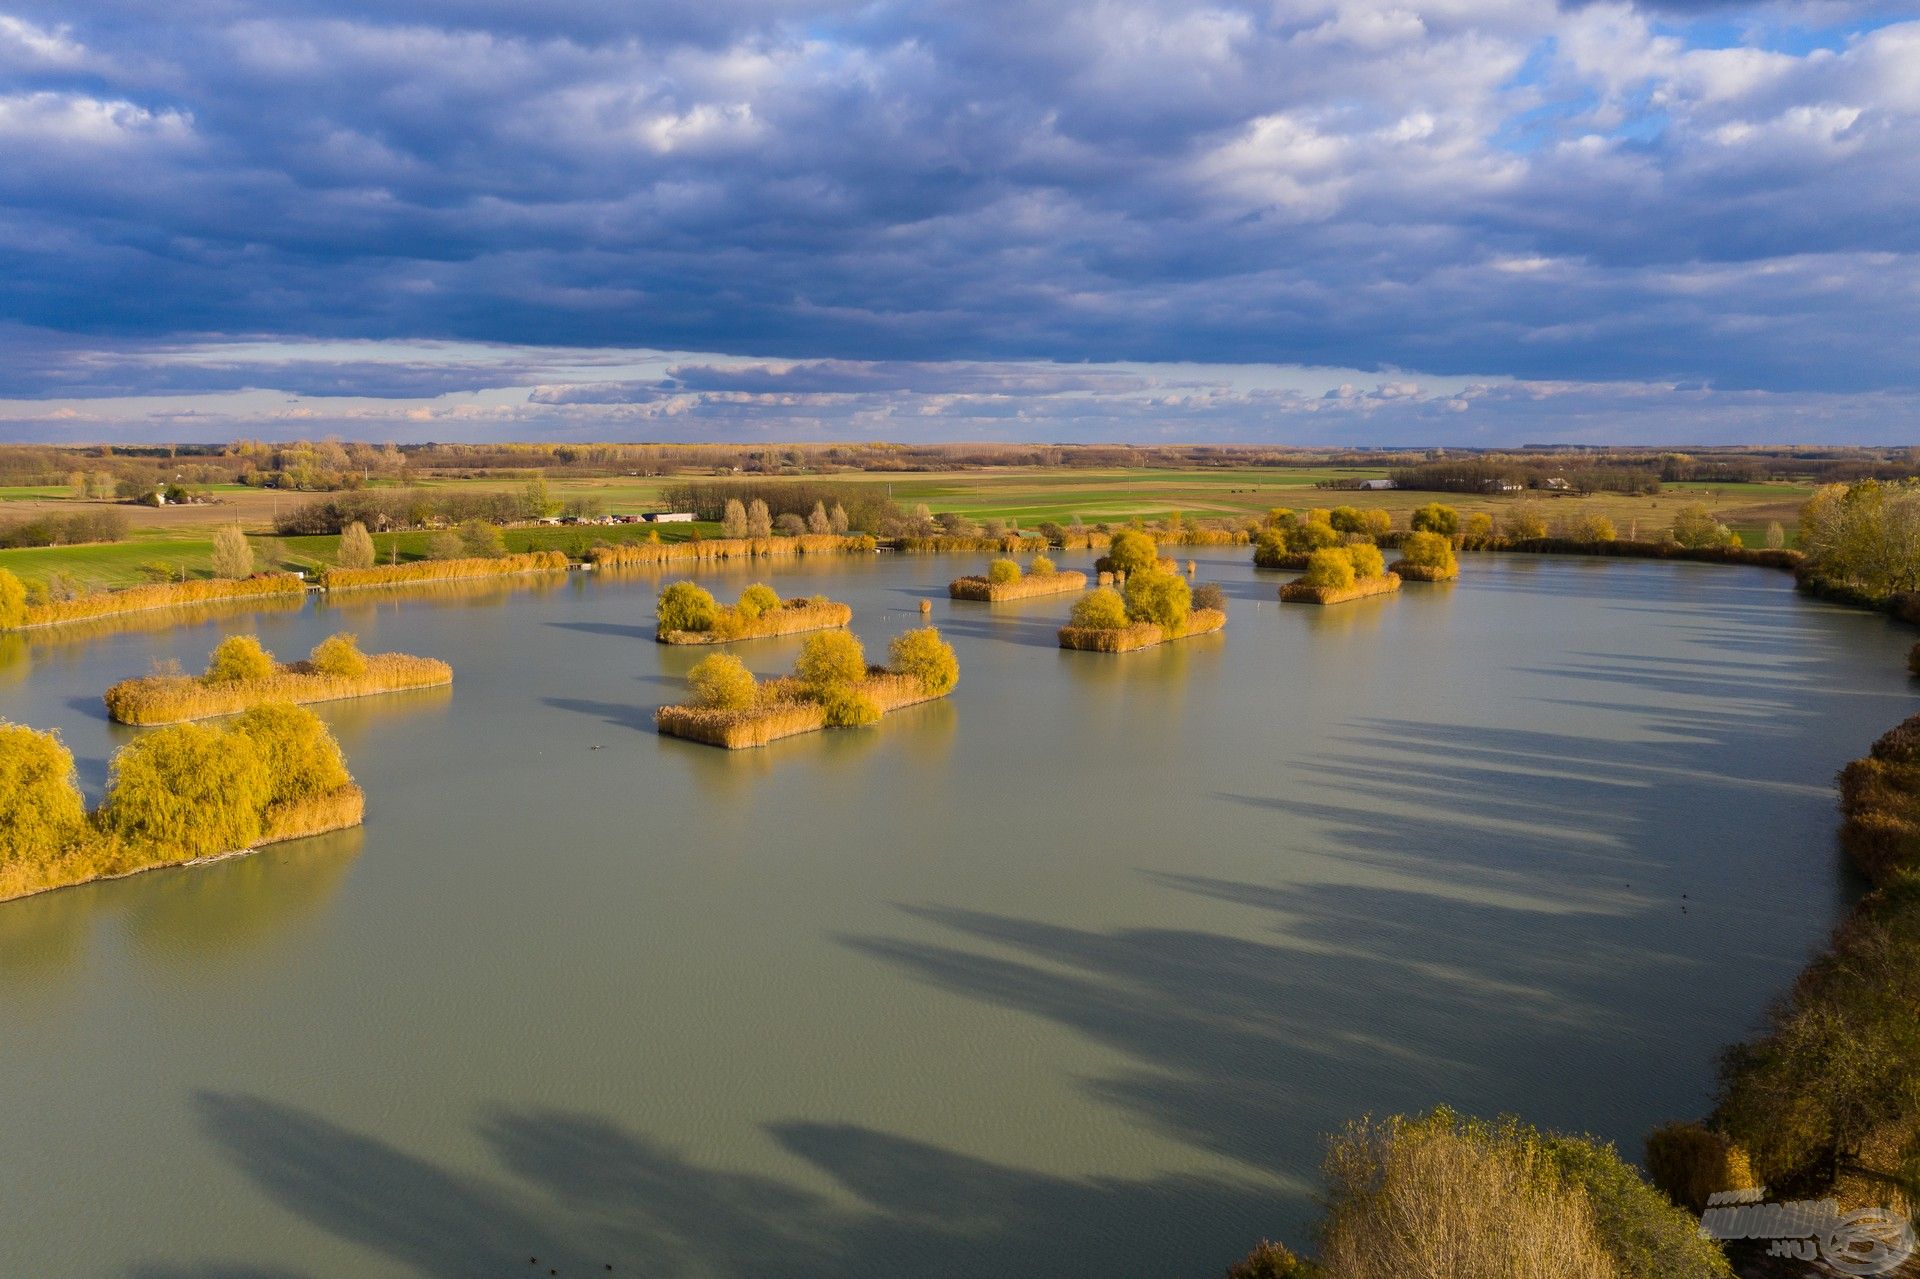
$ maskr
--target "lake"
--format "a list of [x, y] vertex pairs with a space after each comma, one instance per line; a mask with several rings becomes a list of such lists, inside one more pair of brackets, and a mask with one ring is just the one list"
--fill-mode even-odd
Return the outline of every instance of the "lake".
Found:
[[[110, 752], [136, 732], [106, 723], [98, 694], [160, 658], [198, 669], [221, 634], [252, 630], [287, 660], [335, 630], [454, 664], [453, 689], [320, 706], [370, 798], [365, 829], [0, 906], [0, 1275], [194, 1279], [624, 1273], [692, 1277], [1215, 1275], [1264, 1235], [1307, 1245], [1321, 1135], [1360, 1115], [1451, 1105], [1601, 1135], [1636, 1160], [1647, 1127], [1706, 1109], [1715, 1054], [1782, 992], [1858, 891], [1836, 850], [1832, 774], [1913, 709], [1902, 629], [1794, 595], [1784, 573], [1686, 564], [1469, 556], [1461, 581], [1323, 610], [1275, 602], [1279, 582], [1230, 548], [1193, 554], [1232, 597], [1224, 633], [1123, 656], [1060, 652], [1052, 639], [1072, 596], [994, 605], [948, 602], [944, 583], [984, 559], [893, 556], [699, 572], [727, 600], [751, 579], [847, 601], [875, 660], [927, 597], [963, 668], [953, 697], [881, 721], [735, 754], [655, 736], [650, 718], [706, 651], [651, 641], [656, 572], [358, 598], [159, 631], [35, 639], [0, 655], [0, 716], [63, 732], [97, 801]], [[732, 646], [761, 674], [787, 670], [802, 636]]]

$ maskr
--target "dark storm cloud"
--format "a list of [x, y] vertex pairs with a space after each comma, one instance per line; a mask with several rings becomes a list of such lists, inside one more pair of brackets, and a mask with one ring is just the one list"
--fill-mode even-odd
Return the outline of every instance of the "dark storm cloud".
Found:
[[[700, 4], [427, 0], [401, 10], [364, 0], [0, 1], [0, 320], [100, 344], [98, 359], [24, 359], [0, 374], [0, 397], [166, 394], [260, 386], [310, 396], [412, 397], [538, 384], [532, 404], [674, 404], [696, 394], [1069, 397], [1123, 389], [1073, 361], [1300, 363], [1582, 383], [1691, 381], [1774, 394], [1916, 388], [1920, 375], [1920, 24], [1875, 3], [1559, 5], [1549, 0], [1281, 0], [1271, 3], [731, 0]], [[268, 366], [163, 358], [171, 341], [214, 333], [635, 347], [766, 357], [759, 365], [684, 363], [670, 381], [562, 386], [534, 366], [489, 369], [349, 358]]]

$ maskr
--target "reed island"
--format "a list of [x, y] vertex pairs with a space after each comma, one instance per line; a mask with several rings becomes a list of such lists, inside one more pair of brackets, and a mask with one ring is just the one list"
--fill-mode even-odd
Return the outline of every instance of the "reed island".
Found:
[[708, 590], [689, 580], [671, 583], [661, 591], [656, 606], [656, 640], [669, 645], [715, 644], [845, 627], [853, 615], [850, 606], [818, 596], [783, 600], [771, 587], [757, 582], [745, 588], [734, 605], [720, 605]]
[[689, 672], [690, 701], [656, 711], [657, 732], [731, 750], [758, 747], [782, 738], [833, 727], [862, 727], [897, 709], [946, 696], [957, 684], [960, 669], [953, 649], [932, 626], [907, 631], [890, 642], [887, 667], [869, 667], [860, 640], [844, 630], [820, 634], [805, 640], [791, 675], [759, 682], [737, 657], [719, 653], [703, 659]]
[[105, 802], [89, 814], [75, 780], [73, 756], [56, 734], [0, 722], [0, 901], [166, 866], [199, 863], [250, 851], [262, 845], [360, 825], [364, 815], [364, 795], [348, 772], [338, 743], [313, 712], [287, 703], [255, 706], [224, 726], [181, 724], [144, 734], [115, 754], [110, 764]]
[[959, 577], [949, 584], [949, 594], [952, 599], [990, 602], [998, 602], [1084, 590], [1087, 578], [1083, 572], [1058, 570], [1052, 560], [1044, 556], [1036, 556], [1025, 570], [1012, 558], [1002, 558], [993, 560], [984, 575]]
[[[1124, 652], [1220, 630], [1226, 622], [1224, 591], [1216, 584], [1206, 583], [1193, 587], [1180, 575], [1162, 567], [1150, 542], [1146, 552], [1148, 566], [1123, 573], [1120, 589], [1102, 584], [1076, 602], [1068, 625], [1057, 632], [1061, 648], [1108, 653]], [[1120, 548], [1123, 534], [1115, 539], [1114, 548]]]
[[1449, 581], [1459, 577], [1459, 564], [1451, 539], [1437, 532], [1419, 531], [1408, 534], [1400, 543], [1400, 557], [1390, 567], [1389, 571], [1404, 580], [1431, 582]]
[[1386, 570], [1380, 549], [1371, 543], [1362, 542], [1344, 546], [1323, 548], [1310, 553], [1306, 571], [1301, 577], [1281, 587], [1278, 596], [1284, 602], [1329, 605], [1400, 591], [1401, 577]]
[[443, 661], [397, 653], [362, 654], [355, 634], [341, 631], [316, 645], [305, 660], [281, 665], [252, 635], [231, 635], [214, 648], [204, 674], [188, 677], [175, 668], [115, 683], [103, 696], [113, 721], [138, 726], [166, 724], [232, 714], [268, 703], [302, 704], [442, 686], [452, 683], [453, 669]]

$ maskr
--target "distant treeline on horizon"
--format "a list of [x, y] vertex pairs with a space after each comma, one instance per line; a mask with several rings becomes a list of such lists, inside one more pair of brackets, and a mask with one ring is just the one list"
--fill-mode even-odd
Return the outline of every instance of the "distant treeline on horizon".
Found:
[[1920, 473], [1920, 448], [1835, 446], [1728, 446], [1685, 449], [1546, 446], [1502, 450], [1325, 448], [1209, 445], [1069, 445], [974, 443], [803, 443], [772, 445], [633, 443], [368, 443], [330, 439], [318, 441], [200, 443], [172, 445], [0, 445], [0, 486], [63, 486], [94, 496], [135, 497], [142, 488], [236, 483], [298, 491], [333, 491], [426, 478], [515, 479], [537, 472], [590, 475], [799, 477], [858, 471], [942, 472], [992, 467], [1057, 467], [1086, 469], [1315, 467], [1387, 470], [1402, 487], [1473, 492], [1510, 483], [1529, 488], [1562, 476], [1579, 488], [1643, 493], [1663, 482], [1851, 481], [1869, 478], [1896, 479]]

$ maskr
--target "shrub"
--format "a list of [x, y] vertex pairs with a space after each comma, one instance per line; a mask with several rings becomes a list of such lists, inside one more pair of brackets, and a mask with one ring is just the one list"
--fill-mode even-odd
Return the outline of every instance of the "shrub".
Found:
[[1078, 628], [1109, 630], [1121, 629], [1128, 624], [1127, 605], [1122, 596], [1110, 586], [1102, 586], [1087, 594], [1074, 604], [1070, 617], [1070, 624]]
[[750, 620], [782, 607], [781, 597], [770, 587], [762, 583], [753, 583], [743, 590], [736, 606], [737, 611], [746, 619]]
[[790, 512], [781, 514], [774, 518], [773, 531], [780, 536], [794, 537], [806, 534], [808, 530], [807, 521], [800, 516]]
[[1462, 535], [1467, 542], [1476, 545], [1483, 544], [1492, 537], [1494, 529], [1492, 517], [1485, 512], [1474, 512], [1466, 518], [1462, 530]]
[[376, 550], [372, 539], [364, 524], [356, 521], [347, 526], [342, 534], [335, 562], [339, 567], [353, 569], [371, 568], [375, 562]]
[[1320, 1270], [1279, 1243], [1263, 1240], [1248, 1255], [1228, 1270], [1226, 1279], [1317, 1279]]
[[1273, 527], [1264, 529], [1256, 537], [1253, 561], [1257, 567], [1282, 567], [1285, 559], [1292, 554], [1288, 544], [1288, 529]]
[[1226, 597], [1223, 589], [1218, 583], [1202, 583], [1193, 587], [1191, 599], [1192, 608], [1196, 610], [1205, 609], [1224, 611], [1226, 607]]
[[1328, 523], [1337, 532], [1345, 534], [1361, 534], [1365, 532], [1365, 521], [1362, 512], [1357, 508], [1350, 506], [1340, 506], [1332, 509], [1328, 514]]
[[1752, 1169], [1744, 1151], [1724, 1137], [1697, 1123], [1673, 1123], [1653, 1130], [1647, 1137], [1645, 1163], [1652, 1182], [1676, 1205], [1700, 1214], [1706, 1209], [1710, 1196], [1723, 1191], [1748, 1189], [1754, 1186]]
[[850, 687], [865, 678], [867, 671], [863, 648], [856, 636], [844, 631], [835, 631], [814, 635], [804, 642], [796, 660], [795, 674], [802, 684], [817, 697], [836, 687]]
[[1767, 549], [1779, 550], [1785, 548], [1785, 531], [1779, 522], [1773, 521], [1766, 526], [1764, 537], [1764, 544]]
[[1568, 523], [1567, 536], [1576, 541], [1593, 543], [1614, 541], [1617, 537], [1616, 527], [1608, 517], [1598, 514], [1582, 514]]
[[747, 517], [745, 505], [737, 498], [729, 498], [725, 502], [721, 519], [722, 535], [727, 538], [737, 539], [747, 537]]
[[1327, 548], [1315, 551], [1310, 555], [1307, 568], [1299, 582], [1304, 586], [1340, 590], [1353, 586], [1356, 576], [1351, 556], [1345, 548]]
[[232, 683], [264, 679], [273, 675], [278, 667], [274, 659], [263, 647], [257, 637], [250, 635], [233, 635], [223, 640], [213, 649], [204, 678], [207, 683]]
[[87, 832], [84, 803], [74, 781], [73, 757], [54, 732], [40, 733], [22, 726], [0, 721], [0, 864], [9, 861], [41, 862], [59, 854]]
[[751, 538], [764, 538], [770, 536], [772, 530], [770, 509], [768, 503], [761, 498], [756, 497], [751, 500], [747, 509], [746, 535]]
[[472, 519], [461, 524], [458, 533], [465, 556], [472, 558], [488, 558], [504, 555], [506, 550], [504, 538], [499, 528], [483, 519]]
[[11, 570], [0, 568], [0, 629], [13, 629], [25, 624], [27, 613], [27, 592], [21, 581]]
[[1133, 530], [1126, 530], [1114, 535], [1110, 544], [1107, 558], [1113, 571], [1131, 574], [1156, 567], [1158, 561], [1158, 552], [1154, 539], [1144, 533]]
[[1676, 512], [1671, 532], [1671, 539], [1682, 547], [1695, 548], [1737, 544], [1737, 539], [1727, 527], [1716, 519], [1704, 504], [1694, 503], [1683, 507]]
[[99, 817], [104, 828], [136, 842], [163, 846], [191, 857], [248, 847], [263, 834], [262, 815], [271, 794], [271, 781], [249, 737], [191, 723], [149, 731], [121, 750], [110, 764], [107, 798]]
[[1363, 527], [1360, 531], [1365, 535], [1376, 539], [1392, 532], [1392, 516], [1388, 511], [1376, 508], [1369, 508], [1362, 512]]
[[746, 709], [755, 703], [757, 692], [755, 677], [738, 657], [728, 654], [714, 654], [703, 659], [692, 668], [688, 676], [693, 696], [693, 704], [707, 709], [724, 710]]
[[1160, 626], [1170, 635], [1177, 634], [1184, 626], [1191, 612], [1191, 589], [1186, 580], [1177, 574], [1165, 572], [1156, 567], [1130, 575], [1125, 586], [1125, 601], [1127, 616], [1134, 621], [1150, 622]]
[[1021, 580], [1022, 574], [1020, 566], [1012, 559], [1000, 558], [992, 561], [988, 568], [987, 577], [989, 582], [995, 584], [1009, 584]]
[[323, 640], [311, 650], [308, 661], [315, 673], [349, 679], [361, 679], [368, 673], [368, 661], [357, 645], [357, 636], [348, 632], [340, 632]]
[[1369, 543], [1357, 543], [1346, 548], [1356, 579], [1377, 578], [1385, 572], [1383, 555], [1376, 545]]
[[443, 530], [433, 533], [428, 541], [426, 555], [429, 560], [438, 561], [460, 560], [467, 557], [465, 546], [459, 535], [451, 530]]
[[1531, 501], [1523, 500], [1514, 503], [1503, 517], [1501, 523], [1502, 532], [1508, 538], [1516, 541], [1543, 538], [1548, 534], [1546, 522], [1537, 504]]
[[659, 628], [663, 631], [707, 631], [712, 629], [719, 616], [719, 610], [713, 596], [706, 589], [691, 581], [678, 581], [670, 584], [662, 590], [656, 605], [656, 615]]
[[1051, 576], [1057, 572], [1056, 562], [1045, 556], [1036, 556], [1028, 569], [1028, 573], [1033, 576]]
[[906, 631], [891, 642], [889, 648], [889, 666], [894, 672], [915, 678], [926, 692], [937, 695], [946, 693], [956, 686], [959, 676], [957, 657], [953, 649], [932, 626]]
[[1343, 545], [1342, 536], [1324, 521], [1311, 521], [1287, 530], [1286, 544], [1291, 554], [1305, 554], [1317, 550]]
[[849, 683], [835, 683], [823, 687], [816, 692], [815, 699], [824, 710], [826, 725], [833, 727], [860, 727], [874, 723], [881, 717], [882, 711], [878, 704], [870, 695]]
[[1358, 1122], [1330, 1142], [1323, 1169], [1328, 1182], [1329, 1210], [1323, 1229], [1322, 1264], [1341, 1279], [1404, 1279], [1408, 1276], [1446, 1276], [1450, 1279], [1614, 1279], [1589, 1205], [1582, 1194], [1553, 1176], [1540, 1149], [1510, 1129], [1465, 1123], [1444, 1110], [1426, 1118]]
[[1461, 526], [1460, 514], [1455, 508], [1439, 503], [1429, 503], [1418, 508], [1411, 514], [1410, 527], [1415, 532], [1433, 532], [1449, 539], [1459, 533]]
[[1321, 1265], [1343, 1279], [1400, 1279], [1404, 1276], [1445, 1276], [1449, 1279], [1732, 1279], [1731, 1267], [1715, 1242], [1701, 1236], [1693, 1218], [1670, 1204], [1603, 1143], [1546, 1133], [1507, 1118], [1493, 1123], [1461, 1117], [1443, 1108], [1423, 1117], [1359, 1122], [1330, 1142], [1325, 1167], [1330, 1192]]
[[831, 534], [834, 530], [823, 500], [816, 501], [807, 518], [806, 525], [809, 532], [818, 535]]
[[226, 525], [216, 530], [213, 541], [212, 570], [214, 577], [225, 579], [239, 579], [249, 577], [255, 569], [253, 552], [242, 529], [237, 525]]
[[1457, 567], [1457, 559], [1450, 539], [1435, 532], [1423, 531], [1410, 534], [1401, 544], [1401, 556], [1406, 563], [1414, 567], [1442, 570]]
[[230, 731], [246, 737], [267, 775], [267, 804], [289, 803], [330, 793], [352, 782], [338, 743], [320, 719], [310, 711], [294, 705], [278, 703], [255, 707], [235, 718]]

